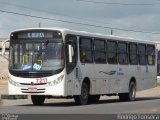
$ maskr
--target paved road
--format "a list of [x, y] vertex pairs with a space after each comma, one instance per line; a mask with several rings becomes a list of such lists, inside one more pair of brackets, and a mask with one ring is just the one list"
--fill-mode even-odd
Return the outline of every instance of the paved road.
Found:
[[82, 106], [76, 106], [73, 99], [46, 99], [45, 104], [42, 106], [33, 106], [31, 101], [29, 96], [29, 99], [22, 100], [24, 99], [18, 100], [2, 100], [0, 104], [0, 113], [20, 113], [29, 114], [33, 113], [38, 114], [44, 113], [43, 114], [49, 113], [48, 114], [94, 114], [104, 114], [131, 113], [160, 113], [160, 86], [158, 86], [158, 87], [137, 93], [137, 96], [136, 101], [130, 102], [120, 102], [118, 98], [119, 97], [110, 97], [102, 96], [99, 104], [93, 104]]
[[139, 97], [133, 102], [120, 102], [117, 98], [105, 100], [104, 99], [100, 101], [101, 102], [97, 104], [93, 104], [82, 106], [77, 106], [75, 105], [73, 100], [68, 100], [65, 102], [53, 102], [55, 101], [48, 103], [46, 103], [42, 106], [35, 106], [31, 104], [28, 104], [22, 103], [19, 105], [5, 106], [1, 106], [0, 109], [0, 113], [7, 113], [26, 114], [110, 114], [129, 113], [160, 113], [160, 97]]
[[[137, 115], [142, 114], [153, 114], [157, 113], [160, 114], [160, 87], [157, 87], [152, 89], [140, 92], [138, 92], [137, 96], [136, 101], [130, 102], [120, 102], [118, 98], [119, 97], [104, 97], [106, 96], [101, 97], [100, 103], [96, 104], [92, 104], [81, 106], [76, 106], [73, 99], [52, 99], [46, 100], [44, 105], [42, 106], [36, 106], [32, 105], [30, 98], [25, 100], [2, 100], [2, 102], [0, 105], [0, 118], [1, 120], [1, 115], [12, 114], [22, 114], [24, 115], [20, 117], [23, 119], [21, 120], [27, 119], [25, 120], [32, 119], [44, 120], [47, 116], [47, 120], [55, 118], [55, 119], [68, 120], [78, 119], [83, 120], [97, 120], [97, 119], [101, 120], [105, 120], [109, 118], [112, 119], [117, 119], [118, 114], [126, 114], [124, 113]], [[158, 119], [160, 119], [160, 115], [158, 115]], [[115, 114], [114, 116], [110, 114]], [[157, 116], [153, 116], [156, 117], [157, 119]], [[33, 115], [28, 115], [31, 114]], [[46, 114], [48, 115], [43, 115]]]
[[[120, 102], [119, 99], [115, 98], [106, 100], [101, 100], [100, 103], [81, 106], [77, 106], [75, 105], [73, 100], [68, 100], [65, 102], [54, 102], [46, 103], [42, 106], [35, 106], [31, 104], [29, 104], [21, 103], [20, 105], [2, 106], [0, 108], [0, 115], [12, 114], [15, 115], [23, 114], [24, 115], [20, 117], [24, 120], [24, 118], [29, 119], [35, 119], [43, 120], [46, 116], [49, 119], [53, 119], [53, 117], [58, 119], [67, 120], [80, 119], [95, 120], [99, 119], [104, 120], [109, 117], [112, 119], [117, 119], [117, 115], [124, 114], [137, 114], [135, 115], [142, 114], [155, 114], [160, 113], [160, 97], [139, 97], [133, 102]], [[109, 116], [105, 114], [116, 114], [113, 116]], [[30, 114], [35, 114], [35, 116], [33, 115], [27, 115]], [[158, 116], [160, 120], [160, 115], [158, 115]], [[44, 115], [44, 114], [48, 114], [49, 115]]]

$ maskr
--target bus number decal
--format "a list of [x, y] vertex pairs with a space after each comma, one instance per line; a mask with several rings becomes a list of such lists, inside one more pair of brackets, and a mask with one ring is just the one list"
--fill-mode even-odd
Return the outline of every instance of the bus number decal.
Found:
[[47, 78], [37, 78], [36, 81], [36, 83], [47, 83]]

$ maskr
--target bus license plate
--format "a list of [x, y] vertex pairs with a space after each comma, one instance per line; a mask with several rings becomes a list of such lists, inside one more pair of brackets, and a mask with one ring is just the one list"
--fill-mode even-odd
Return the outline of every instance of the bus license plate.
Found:
[[28, 88], [28, 92], [37, 92], [37, 88], [33, 87], [29, 87], [31, 88]]

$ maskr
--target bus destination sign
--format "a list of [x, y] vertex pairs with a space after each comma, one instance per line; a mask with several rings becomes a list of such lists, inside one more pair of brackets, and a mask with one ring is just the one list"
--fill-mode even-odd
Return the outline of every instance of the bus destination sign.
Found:
[[25, 31], [15, 32], [12, 34], [11, 35], [12, 38], [14, 39], [18, 38], [16, 39], [45, 39], [43, 38], [52, 39], [62, 39], [62, 35], [60, 31], [56, 31], [42, 30], [41, 31], [37, 30], [27, 30], [29, 31]]
[[22, 32], [18, 33], [18, 38], [33, 38], [31, 39], [38, 38], [51, 38], [55, 37], [53, 36], [53, 32], [47, 32], [49, 31], [45, 32], [41, 31], [40, 32], [32, 31], [34, 32], [30, 31], [28, 32]]
[[45, 36], [44, 32], [40, 32], [34, 33], [36, 32], [32, 33], [27, 33], [27, 37], [30, 38], [44, 38]]

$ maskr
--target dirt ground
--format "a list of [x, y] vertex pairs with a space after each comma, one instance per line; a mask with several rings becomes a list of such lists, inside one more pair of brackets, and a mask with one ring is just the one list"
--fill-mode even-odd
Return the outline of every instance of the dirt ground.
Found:
[[0, 85], [6, 84], [6, 80], [8, 80], [8, 61], [5, 59], [1, 57], [0, 58]]

